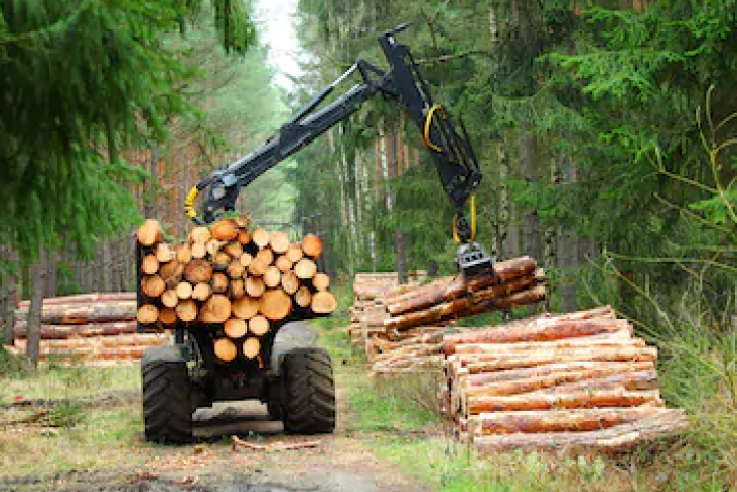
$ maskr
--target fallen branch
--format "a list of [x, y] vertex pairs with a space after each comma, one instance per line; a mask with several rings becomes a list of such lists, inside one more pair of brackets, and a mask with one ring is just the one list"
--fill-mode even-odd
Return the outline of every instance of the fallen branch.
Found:
[[310, 448], [314, 448], [319, 446], [319, 441], [307, 441], [291, 443], [285, 443], [259, 444], [251, 443], [241, 439], [236, 436], [231, 436], [232, 450], [235, 452], [238, 446], [244, 447], [251, 450], [272, 451], [277, 451]]

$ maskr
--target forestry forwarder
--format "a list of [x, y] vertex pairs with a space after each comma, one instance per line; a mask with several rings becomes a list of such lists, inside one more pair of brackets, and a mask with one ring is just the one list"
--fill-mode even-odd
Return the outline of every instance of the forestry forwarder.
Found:
[[[418, 126], [425, 145], [430, 152], [444, 189], [455, 210], [452, 228], [454, 238], [460, 245], [456, 258], [457, 269], [466, 277], [493, 272], [493, 260], [475, 240], [476, 230], [474, 192], [482, 178], [468, 135], [461, 123], [462, 137], [455, 129], [448, 114], [441, 105], [435, 104], [408, 47], [395, 41], [395, 35], [410, 25], [403, 24], [379, 36], [379, 42], [390, 67], [388, 73], [360, 59], [291, 118], [261, 147], [201, 181], [191, 190], [185, 202], [185, 212], [196, 224], [208, 224], [214, 221], [220, 212], [234, 210], [240, 190], [268, 170], [309, 144], [318, 136], [356, 112], [364, 102], [379, 93], [403, 107]], [[184, 443], [192, 438], [192, 413], [196, 408], [211, 405], [214, 401], [258, 399], [266, 403], [271, 417], [283, 421], [286, 432], [309, 433], [333, 432], [335, 423], [335, 404], [331, 362], [325, 349], [310, 347], [280, 347], [271, 340], [262, 348], [264, 366], [219, 365], [214, 356], [211, 337], [205, 335], [206, 330], [186, 331], [183, 326], [175, 331], [176, 345], [155, 347], [147, 350], [142, 360], [144, 418], [146, 439]], [[356, 70], [362, 80], [331, 103], [317, 110], [333, 89]], [[200, 216], [195, 209], [194, 203], [198, 193], [209, 186]], [[471, 220], [465, 219], [463, 211], [470, 198]], [[299, 320], [291, 316], [274, 328], [274, 335], [285, 323]]]

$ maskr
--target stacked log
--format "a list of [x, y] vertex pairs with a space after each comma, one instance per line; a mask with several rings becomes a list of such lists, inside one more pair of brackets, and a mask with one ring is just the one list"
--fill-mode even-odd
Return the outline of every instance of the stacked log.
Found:
[[[89, 365], [112, 362], [133, 361], [140, 359], [144, 350], [148, 347], [170, 342], [171, 337], [167, 334], [138, 334], [136, 323], [136, 293], [111, 293], [109, 294], [87, 294], [44, 299], [41, 317], [39, 352], [41, 361], [53, 361]], [[27, 342], [27, 327], [28, 301], [22, 301], [16, 311], [12, 351], [18, 354], [25, 353]]]
[[467, 330], [445, 336], [442, 343], [446, 386], [441, 394], [442, 406], [457, 423], [460, 436], [471, 441], [482, 451], [514, 449], [586, 449], [619, 450], [633, 445], [644, 439], [681, 430], [688, 424], [683, 411], [667, 409], [659, 393], [656, 369], [657, 349], [646, 344], [644, 340], [632, 336], [633, 328], [627, 320], [617, 318], [609, 307], [555, 316], [546, 315], [483, 329]]
[[268, 231], [262, 228], [249, 229], [249, 218], [243, 217], [219, 220], [209, 226], [198, 226], [191, 230], [187, 241], [176, 244], [163, 241], [161, 227], [156, 220], [148, 220], [138, 229], [138, 239], [141, 249], [141, 301], [136, 312], [139, 323], [148, 329], [183, 327], [190, 330], [207, 330], [211, 335], [216, 356], [220, 362], [227, 363], [244, 359], [263, 362], [261, 355], [266, 337], [273, 337], [280, 326], [292, 315], [304, 318], [330, 314], [338, 305], [329, 289], [330, 279], [325, 273], [318, 271], [316, 262], [322, 253], [322, 240], [309, 233], [300, 242], [292, 243], [284, 231]]

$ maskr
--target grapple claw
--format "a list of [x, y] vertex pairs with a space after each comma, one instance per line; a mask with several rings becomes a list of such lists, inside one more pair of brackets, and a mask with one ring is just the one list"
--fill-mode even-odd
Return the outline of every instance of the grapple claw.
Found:
[[476, 242], [462, 243], [456, 255], [456, 264], [458, 271], [460, 271], [466, 279], [479, 276], [488, 275], [494, 275], [494, 258], [486, 253], [482, 246]]

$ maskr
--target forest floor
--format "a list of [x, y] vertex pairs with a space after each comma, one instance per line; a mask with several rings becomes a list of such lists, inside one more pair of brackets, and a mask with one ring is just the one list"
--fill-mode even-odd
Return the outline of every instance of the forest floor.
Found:
[[[56, 368], [17, 380], [5, 380], [0, 391], [3, 410], [0, 422], [0, 491], [104, 491], [117, 492], [138, 491], [167, 492], [171, 491], [326, 492], [418, 491], [427, 488], [401, 473], [397, 465], [379, 458], [371, 449], [378, 440], [392, 440], [394, 428], [363, 427], [348, 394], [357, 382], [366, 378], [364, 368], [344, 360], [335, 360], [335, 373], [338, 408], [338, 422], [335, 434], [314, 436], [284, 435], [281, 423], [269, 420], [265, 406], [255, 402], [220, 403], [209, 409], [200, 409], [195, 413], [197, 443], [184, 446], [162, 446], [145, 442], [142, 435], [140, 386], [137, 366], [104, 370]], [[316, 441], [316, 447], [290, 450], [254, 450], [232, 446], [231, 436], [262, 445]], [[312, 339], [310, 332], [295, 333], [295, 342]]]

